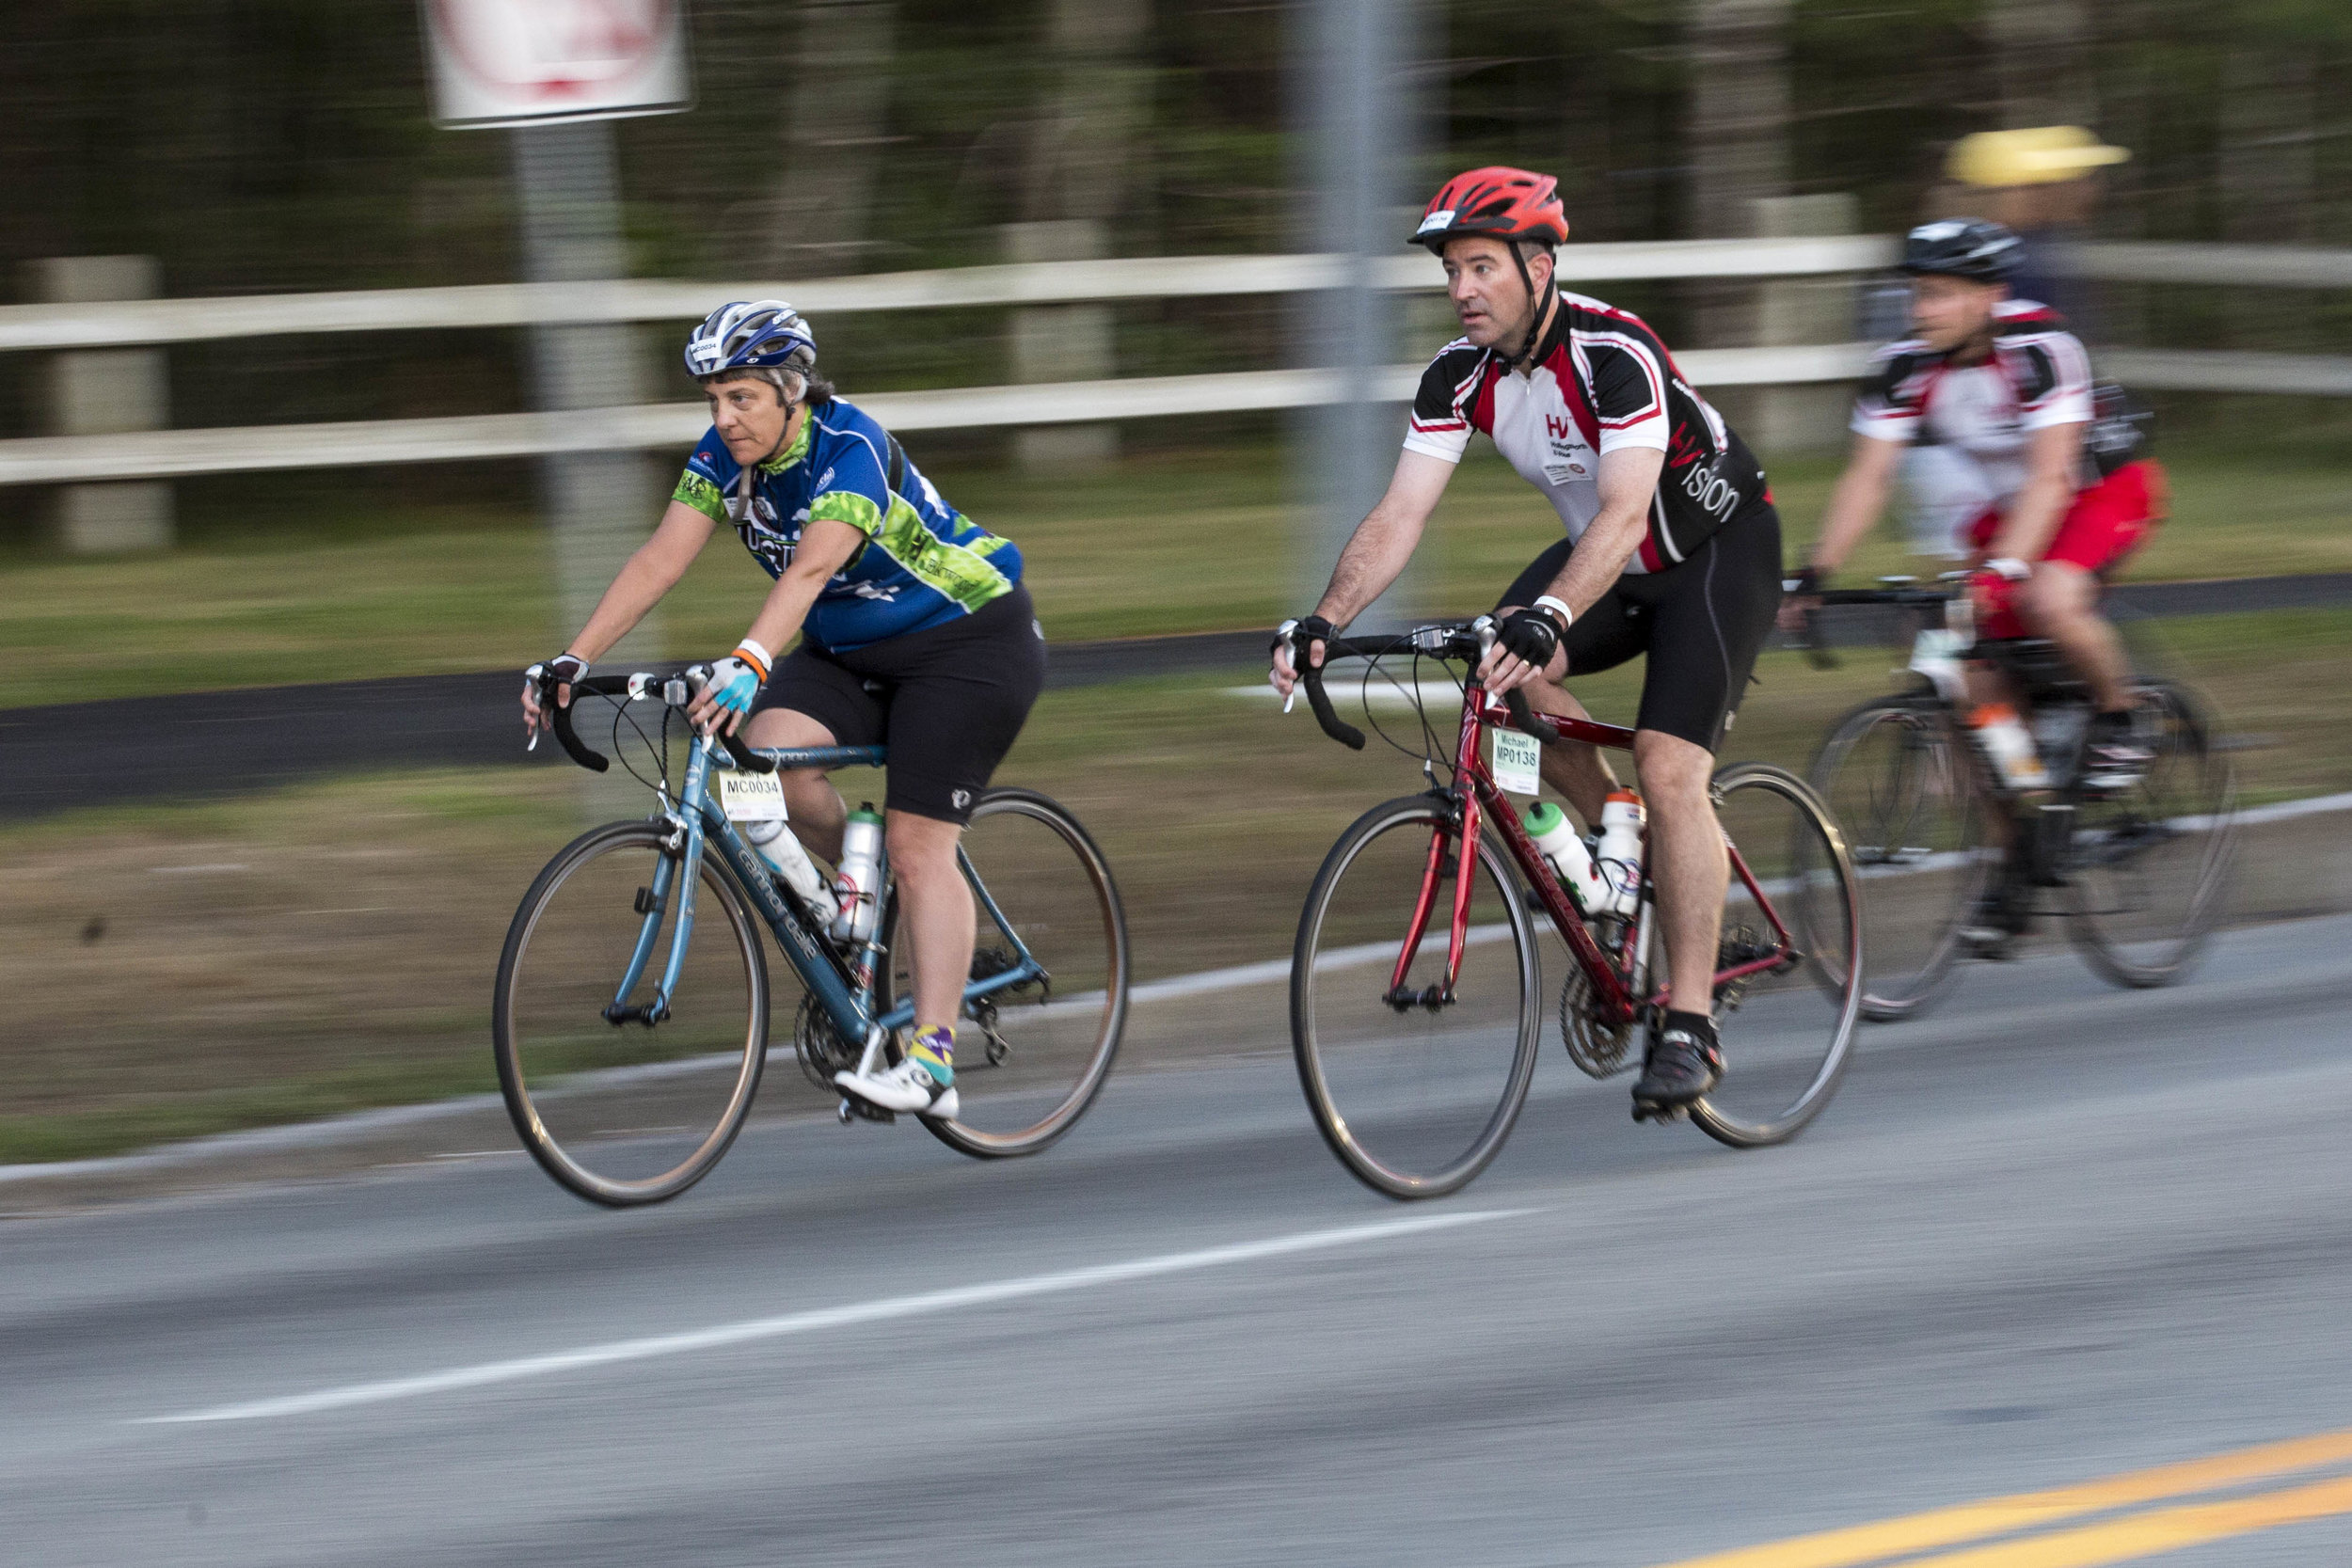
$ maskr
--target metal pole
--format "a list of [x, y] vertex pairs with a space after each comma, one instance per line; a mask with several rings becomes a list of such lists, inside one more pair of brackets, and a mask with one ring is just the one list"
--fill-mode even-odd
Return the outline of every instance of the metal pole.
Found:
[[[1300, 422], [1311, 450], [1296, 466], [1309, 499], [1296, 547], [1300, 605], [1310, 604], [1321, 592], [1345, 538], [1385, 491], [1402, 437], [1397, 409], [1371, 402], [1374, 372], [1400, 352], [1399, 302], [1371, 287], [1371, 261], [1396, 252], [1403, 243], [1398, 217], [1417, 127], [1406, 70], [1417, 19], [1417, 0], [1309, 0], [1295, 42], [1294, 74], [1310, 117], [1303, 136], [1305, 175], [1314, 194], [1315, 248], [1345, 251], [1353, 261], [1343, 287], [1307, 296], [1299, 319], [1306, 335], [1304, 363], [1335, 369], [1343, 380], [1344, 401], [1314, 410]], [[1419, 607], [1409, 571], [1358, 625], [1402, 622]]]
[[[597, 281], [627, 277], [627, 260], [619, 227], [614, 135], [610, 119], [519, 126], [512, 131], [514, 171], [520, 211], [525, 275], [532, 281]], [[622, 443], [615, 440], [598, 450], [548, 457], [542, 464], [542, 495], [555, 550], [560, 641], [580, 629], [612, 578], [651, 529], [658, 501], [648, 460]], [[629, 325], [603, 324], [534, 327], [530, 342], [535, 405], [548, 411], [612, 408], [644, 402], [642, 373]], [[657, 629], [650, 616], [607, 657], [651, 657], [660, 650]]]

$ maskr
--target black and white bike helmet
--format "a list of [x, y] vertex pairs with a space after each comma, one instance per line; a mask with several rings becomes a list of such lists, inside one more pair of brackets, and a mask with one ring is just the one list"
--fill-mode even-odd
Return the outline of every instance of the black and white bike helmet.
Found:
[[700, 378], [734, 370], [809, 372], [816, 364], [816, 345], [811, 329], [789, 303], [772, 299], [725, 304], [711, 313], [691, 335], [683, 355], [689, 373]]
[[1955, 277], [1981, 283], [2005, 283], [2023, 260], [2022, 243], [2015, 233], [2001, 224], [1980, 219], [1965, 218], [1929, 223], [1915, 228], [1907, 235], [1899, 271], [1912, 276], [1931, 275]]

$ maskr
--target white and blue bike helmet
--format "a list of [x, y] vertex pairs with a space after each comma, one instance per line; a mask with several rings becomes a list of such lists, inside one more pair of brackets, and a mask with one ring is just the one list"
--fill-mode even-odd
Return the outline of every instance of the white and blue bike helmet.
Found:
[[765, 371], [781, 388], [783, 372], [808, 373], [816, 364], [816, 346], [812, 331], [793, 307], [784, 301], [771, 299], [725, 304], [711, 313], [691, 335], [682, 356], [689, 372], [699, 379], [736, 370]]

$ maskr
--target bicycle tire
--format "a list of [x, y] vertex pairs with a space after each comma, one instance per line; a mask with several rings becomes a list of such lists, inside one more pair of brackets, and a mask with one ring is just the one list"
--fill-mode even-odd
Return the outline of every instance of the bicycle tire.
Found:
[[[1728, 1015], [1720, 1020], [1727, 1063], [1721, 1085], [1690, 1109], [1692, 1123], [1730, 1148], [1754, 1148], [1785, 1143], [1812, 1123], [1834, 1097], [1848, 1069], [1864, 997], [1865, 953], [1859, 879], [1842, 832], [1814, 791], [1791, 771], [1771, 765], [1745, 761], [1719, 769], [1711, 784], [1719, 816], [1741, 817], [1734, 798], [1753, 789], [1779, 799], [1792, 813], [1778, 878], [1783, 886], [1776, 907], [1804, 954], [1802, 975], [1760, 976], [1732, 1006], [1754, 1006], [1742, 1031]], [[1806, 1044], [1774, 1053], [1764, 1040], [1790, 1037], [1804, 1042], [1825, 1025], [1827, 1037], [1817, 1062]], [[1785, 1081], [1798, 1085], [1786, 1103], [1762, 1114], [1747, 1109], [1748, 1094], [1761, 1091], [1766, 1106], [1781, 1096]], [[1734, 913], [1753, 897], [1735, 876], [1728, 891], [1727, 941]], [[1758, 858], [1765, 848], [1751, 836], [1742, 852], [1760, 879], [1769, 882]], [[1795, 1078], [1770, 1069], [1774, 1055], [1794, 1058]]]
[[[967, 850], [975, 841], [972, 831], [993, 819], [1016, 816], [1040, 824], [1073, 854], [1091, 898], [1104, 950], [1044, 952], [1038, 933], [1025, 937], [1041, 964], [1088, 989], [1057, 1001], [1050, 987], [1041, 995], [1023, 995], [1029, 988], [1017, 988], [1009, 1006], [1000, 1004], [993, 1014], [998, 1031], [957, 1051], [957, 1081], [963, 1106], [957, 1119], [920, 1118], [924, 1128], [944, 1144], [976, 1159], [1008, 1159], [1038, 1153], [1067, 1134], [1099, 1095], [1116, 1060], [1129, 1003], [1131, 958], [1122, 903], [1103, 852], [1073, 814], [1047, 795], [1026, 788], [1000, 787], [982, 791], [966, 832]], [[1034, 1121], [1001, 1131], [982, 1125], [997, 1107], [993, 1077], [1008, 1062], [1058, 1082], [1053, 1068], [1034, 1068], [1035, 1061], [1050, 1058], [1076, 1070], [1066, 1092], [1050, 1102], [1018, 1091], [1004, 1095], [1003, 1107], [1015, 1121], [1033, 1104], [1044, 1110]], [[1025, 897], [979, 863], [987, 848], [984, 832], [973, 863], [1001, 910], [1016, 897], [1033, 911], [1042, 908], [1057, 911], [1076, 895], [1074, 888], [1029, 878]], [[902, 983], [898, 963], [886, 956], [877, 981], [877, 1013], [887, 1012]], [[898, 910], [895, 888], [884, 913], [884, 947], [895, 951]], [[985, 960], [989, 917], [982, 911], [977, 963]], [[1025, 924], [1015, 911], [1006, 916], [1017, 929]]]
[[[1869, 904], [1873, 972], [1867, 973], [1862, 1015], [1872, 1022], [1893, 1022], [1923, 1014], [1941, 999], [1956, 977], [1964, 917], [2000, 871], [2000, 854], [1983, 839], [1989, 813], [1968, 752], [1948, 708], [1931, 694], [1917, 693], [1873, 698], [1851, 710], [1833, 726], [1808, 768], [1809, 784], [1845, 833]], [[1900, 731], [1890, 757], [1859, 765], [1868, 777], [1853, 779], [1848, 767], [1878, 736]], [[1950, 890], [1903, 885], [1933, 873], [1943, 856], [1961, 856]], [[1930, 810], [1948, 816], [1943, 824], [1921, 819]], [[1922, 913], [1931, 923], [1919, 932]], [[1905, 940], [1887, 940], [1897, 930]]]
[[[523, 897], [504, 941], [494, 993], [493, 1021], [494, 1053], [504, 1104], [523, 1146], [552, 1180], [584, 1199], [612, 1208], [667, 1201], [702, 1180], [725, 1154], [747, 1117], [764, 1069], [768, 1037], [769, 978], [759, 930], [749, 900], [723, 862], [707, 852], [701, 861], [696, 931], [704, 929], [714, 899], [743, 973], [747, 1011], [740, 1044], [719, 1057], [690, 1056], [677, 1065], [687, 1070], [724, 1070], [726, 1055], [735, 1057], [734, 1077], [710, 1128], [679, 1162], [644, 1177], [617, 1177], [595, 1168], [588, 1156], [602, 1135], [568, 1142], [549, 1127], [549, 1114], [568, 1097], [576, 1101], [594, 1093], [628, 1095], [632, 1081], [612, 1073], [575, 1075], [552, 1082], [524, 1058], [532, 1046], [516, 1017], [533, 944], [559, 895], [597, 860], [629, 849], [662, 857], [670, 828], [657, 819], [610, 823], [580, 835], [548, 861]], [[575, 988], [580, 996], [610, 993], [614, 976], [585, 979]], [[620, 1069], [654, 1080], [686, 1075], [666, 1069]], [[550, 969], [565, 964], [562, 952], [549, 953]]]
[[[2120, 799], [2082, 803], [2068, 852], [2068, 938], [2089, 966], [2109, 983], [2123, 989], [2153, 989], [2176, 983], [2199, 962], [2225, 910], [2236, 850], [2234, 771], [2226, 756], [2214, 749], [2212, 727], [2195, 692], [2178, 682], [2141, 681], [2137, 691], [2143, 705], [2159, 711], [2163, 738], [2180, 743], [2161, 750], [2137, 788]], [[2148, 840], [2151, 848], [2175, 838], [2202, 836], [2202, 848], [2178, 922], [2158, 916], [2166, 927], [2150, 951], [2128, 948], [2119, 915], [2129, 899], [2124, 870], [2135, 863], [2120, 858], [2102, 862], [2101, 851], [2115, 851], [2127, 832], [2153, 829], [2169, 836]]]
[[[1327, 1016], [1340, 1033], [1342, 988], [1325, 982], [1321, 970], [1355, 977], [1346, 995], [1376, 1004], [1361, 1010], [1376, 1024], [1386, 1002], [1378, 999], [1382, 958], [1378, 941], [1359, 942], [1374, 926], [1386, 926], [1387, 953], [1397, 951], [1432, 834], [1457, 820], [1450, 800], [1424, 795], [1392, 800], [1368, 811], [1344, 832], [1326, 857], [1303, 908], [1291, 967], [1291, 1011], [1295, 1059], [1311, 1113], [1324, 1140], [1345, 1169], [1376, 1192], [1406, 1201], [1456, 1193], [1491, 1163], [1505, 1143], [1529, 1093], [1546, 1008], [1534, 929], [1511, 862], [1492, 833], [1481, 833], [1475, 858], [1495, 890], [1485, 905], [1489, 920], [1500, 905], [1519, 990], [1507, 1059], [1492, 1110], [1485, 1110], [1485, 1090], [1473, 1087], [1458, 1124], [1474, 1128], [1456, 1154], [1437, 1157], [1432, 1169], [1406, 1168], [1402, 1152], [1375, 1151], [1365, 1129], [1383, 1120], [1370, 1098], [1355, 1116], [1341, 1101], [1334, 1079], [1357, 1080], [1364, 1062], [1348, 1057], [1374, 1048], [1374, 1042], [1325, 1037]], [[1368, 870], [1370, 926], [1349, 910], [1335, 915], [1334, 907], [1348, 876], [1385, 834], [1406, 833], [1392, 863], [1376, 869], [1394, 874], [1375, 886]], [[1454, 1119], [1424, 1102], [1388, 1114], [1380, 1133], [1385, 1149], [1401, 1150], [1412, 1136], [1414, 1120]], [[1429, 956], [1442, 971], [1446, 907], [1434, 911], [1416, 963]], [[1465, 960], [1462, 988], [1477, 983], [1484, 1002], [1486, 967]], [[1478, 1052], [1489, 1072], [1501, 1053], [1490, 1045]], [[1507, 1001], [1497, 987], [1491, 1007], [1499, 1019]], [[1403, 891], [1402, 907], [1384, 908], [1379, 900]], [[1460, 874], [1459, 834], [1448, 833]], [[1450, 1146], [1454, 1136], [1440, 1132], [1438, 1143]], [[1401, 1021], [1412, 1011], [1391, 1008]], [[1439, 1071], [1432, 1083], [1452, 1083]]]

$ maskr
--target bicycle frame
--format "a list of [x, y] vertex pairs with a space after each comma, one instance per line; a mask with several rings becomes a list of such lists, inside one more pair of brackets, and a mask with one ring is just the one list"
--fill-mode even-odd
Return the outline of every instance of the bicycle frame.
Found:
[[[1590, 982], [1597, 1019], [1609, 1028], [1631, 1023], [1639, 1007], [1664, 1005], [1667, 990], [1659, 987], [1638, 999], [1632, 986], [1647, 952], [1650, 933], [1640, 912], [1627, 933], [1622, 965], [1604, 952], [1521, 824], [1488, 768], [1482, 743], [1488, 725], [1514, 723], [1509, 707], [1475, 680], [1467, 685], [1454, 764], [1455, 790], [1461, 812], [1458, 839], [1464, 862], [1455, 878], [1442, 999], [1451, 1001], [1467, 946], [1470, 879], [1466, 862], [1478, 839], [1482, 811], [1490, 817], [1518, 867], [1536, 892], [1560, 935]], [[1769, 920], [1779, 951], [1715, 973], [1715, 987], [1787, 964], [1796, 952], [1788, 928], [1727, 833], [1724, 840], [1732, 870]], [[1391, 979], [1390, 997], [1399, 997], [1410, 964], [1424, 939], [1442, 880], [1444, 835], [1434, 833], [1423, 882]], [[1631, 752], [1634, 731], [1587, 719], [1530, 712], [1532, 720], [1554, 739]], [[1641, 911], [1652, 908], [1645, 870]]]
[[[663, 800], [663, 816], [674, 830], [656, 874], [632, 956], [605, 1016], [612, 1022], [657, 1022], [666, 1015], [691, 936], [701, 859], [714, 846], [746, 890], [794, 971], [845, 1040], [863, 1042], [862, 1070], [867, 1069], [891, 1033], [913, 1022], [915, 1006], [911, 996], [877, 1017], [872, 1009], [881, 922], [853, 967], [812, 925], [796, 901], [787, 898], [763, 859], [729, 820], [710, 781], [711, 768], [735, 766], [711, 736], [693, 741], [677, 800]], [[959, 845], [958, 863], [981, 909], [1011, 945], [1016, 961], [1005, 971], [967, 984], [962, 994], [966, 1004], [1026, 982], [1050, 979], [980, 879], [967, 852]], [[832, 747], [758, 752], [780, 768], [880, 767], [886, 757], [883, 747]], [[652, 1003], [631, 1007], [628, 999], [643, 981], [658, 949], [664, 914], [674, 892], [679, 901], [668, 950]], [[878, 879], [886, 881], [886, 857]]]

